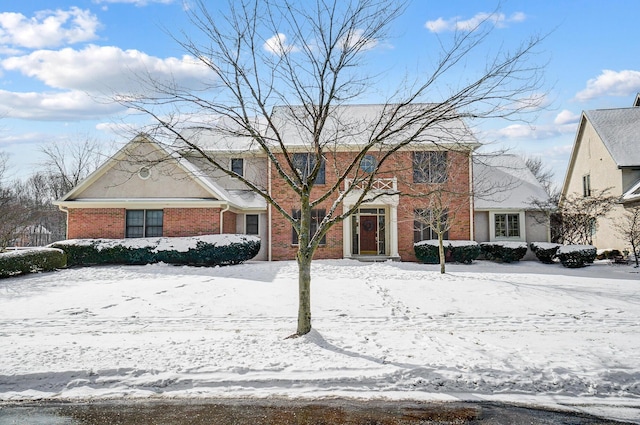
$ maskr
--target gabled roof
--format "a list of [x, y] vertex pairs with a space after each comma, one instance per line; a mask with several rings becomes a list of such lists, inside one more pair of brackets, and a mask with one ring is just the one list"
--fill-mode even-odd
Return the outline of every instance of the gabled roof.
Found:
[[496, 209], [507, 210], [527, 210], [533, 208], [532, 201], [546, 202], [550, 199], [547, 193], [526, 165], [522, 157], [511, 154], [495, 155], [475, 156], [473, 160], [474, 190], [474, 209], [479, 210], [492, 210]]
[[[266, 204], [263, 199], [255, 199], [255, 196], [239, 195], [236, 191], [232, 193], [223, 188], [191, 162], [174, 151], [170, 151], [146, 134], [139, 134], [75, 187], [54, 204], [63, 205], [75, 201], [76, 196], [80, 194], [118, 164], [118, 162], [126, 159], [128, 152], [137, 144], [149, 144], [166, 154], [166, 158], [172, 158], [193, 182], [203, 188], [205, 192], [210, 194], [211, 198], [237, 208], [265, 208]], [[116, 204], [126, 199], [81, 199], [76, 202], [102, 202]], [[154, 201], [163, 202], [170, 202], [172, 198], [159, 198]], [[185, 202], [187, 199], [175, 197], [175, 201]], [[137, 199], [127, 198], [126, 201], [135, 201]], [[146, 198], [143, 200], [150, 202], [155, 200]], [[193, 199], [193, 200], [201, 203], [202, 199]], [[142, 202], [142, 198], [136, 201]]]
[[612, 158], [619, 167], [640, 167], [640, 107], [633, 107], [629, 108], [607, 109], [585, 111], [584, 115], [592, 125], [606, 147]]

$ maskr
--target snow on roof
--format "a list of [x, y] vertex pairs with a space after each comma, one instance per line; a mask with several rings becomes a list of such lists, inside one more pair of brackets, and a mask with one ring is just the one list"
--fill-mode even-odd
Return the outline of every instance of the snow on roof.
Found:
[[[238, 134], [240, 133], [239, 126], [226, 120], [220, 119], [212, 125], [205, 127], [193, 127], [185, 129], [181, 132], [182, 136], [194, 144], [206, 151], [225, 152], [232, 153], [261, 150], [261, 148], [253, 138]], [[266, 126], [263, 121], [257, 119], [253, 125], [257, 128], [266, 131]]]
[[232, 202], [241, 207], [247, 209], [266, 209], [267, 205], [265, 199], [261, 196], [255, 192], [251, 190], [228, 190], [229, 197]]
[[[394, 105], [372, 104], [364, 105], [342, 105], [334, 107], [330, 115], [323, 133], [324, 143], [337, 148], [344, 146], [359, 146], [368, 143], [380, 118], [385, 116], [385, 112], [392, 109]], [[211, 125], [186, 129], [182, 133], [182, 135], [208, 151], [235, 152], [258, 151], [262, 149], [254, 139], [244, 134], [245, 130], [229, 120], [221, 119]], [[289, 147], [305, 147], [310, 145], [309, 115], [304, 106], [275, 106], [272, 111], [272, 122], [284, 144]], [[450, 119], [439, 121], [421, 133], [415, 143], [469, 144], [473, 146], [478, 145], [478, 141], [462, 119], [457, 116]], [[272, 129], [267, 126], [265, 119], [256, 118], [253, 125], [260, 133], [264, 137], [277, 148], [278, 144]], [[429, 108], [435, 108], [439, 104], [415, 104], [407, 107], [404, 119], [413, 111]], [[390, 143], [395, 143], [399, 138], [411, 136], [416, 127], [410, 125], [403, 131], [399, 131]]]
[[549, 200], [548, 194], [527, 167], [523, 158], [517, 155], [509, 154], [494, 156], [475, 156], [473, 160], [474, 189], [475, 195], [474, 204], [476, 209], [480, 210], [497, 209], [531, 209], [533, 200], [544, 202]]
[[[373, 104], [357, 104], [355, 105], [341, 105], [334, 107], [327, 122], [324, 135], [324, 143], [336, 146], [357, 146], [367, 144], [382, 116], [381, 124], [385, 123], [385, 118], [395, 105]], [[303, 106], [278, 106], [273, 109], [272, 118], [286, 144], [292, 146], [308, 146], [310, 134], [306, 126], [308, 114]], [[438, 122], [423, 131], [415, 142], [420, 143], [468, 144], [477, 145], [478, 141], [462, 119], [457, 117]], [[411, 112], [431, 108], [436, 108], [438, 104], [425, 104], [413, 104], [406, 108], [406, 117], [410, 116]], [[399, 131], [390, 143], [395, 143], [399, 138], [412, 136], [416, 126], [408, 125], [403, 131]]]
[[640, 107], [632, 107], [630, 108], [606, 109], [584, 111], [584, 113], [602, 140], [617, 165], [621, 167], [640, 166]]

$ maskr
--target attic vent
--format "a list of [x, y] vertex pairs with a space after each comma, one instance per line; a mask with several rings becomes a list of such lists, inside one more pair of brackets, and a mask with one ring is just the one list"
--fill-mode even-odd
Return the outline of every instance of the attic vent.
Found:
[[149, 178], [151, 173], [150, 174], [150, 169], [147, 167], [143, 167], [139, 169], [138, 176], [142, 179], [144, 180]]

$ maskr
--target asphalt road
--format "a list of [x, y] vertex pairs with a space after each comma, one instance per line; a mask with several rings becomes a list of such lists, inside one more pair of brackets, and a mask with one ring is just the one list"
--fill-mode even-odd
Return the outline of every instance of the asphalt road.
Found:
[[624, 423], [605, 420], [581, 414], [536, 409], [492, 403], [435, 403], [334, 400], [307, 401], [275, 400], [242, 400], [107, 401], [74, 403], [21, 403], [0, 405], [0, 425], [134, 425], [211, 425], [337, 425], [412, 425], [417, 424], [462, 425], [466, 424], [507, 425], [528, 424], [599, 425], [620, 424]]

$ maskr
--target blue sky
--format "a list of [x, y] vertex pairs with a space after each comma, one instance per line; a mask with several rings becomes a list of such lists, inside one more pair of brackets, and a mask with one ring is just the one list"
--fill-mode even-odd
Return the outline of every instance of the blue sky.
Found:
[[[196, 81], [205, 75], [168, 35], [190, 30], [183, 0], [24, 0], [0, 2], [0, 151], [8, 152], [15, 176], [25, 176], [34, 171], [41, 159], [38, 147], [67, 140], [89, 138], [103, 141], [106, 151], [128, 140], [113, 128], [129, 118], [119, 106], [96, 101], [97, 97], [114, 90], [127, 90], [129, 81], [122, 72], [153, 69], [157, 78], [170, 75], [181, 81]], [[507, 0], [501, 3], [493, 49], [512, 45], [532, 35], [550, 33], [539, 49], [541, 61], [548, 61], [545, 71], [546, 107], [529, 123], [503, 121], [486, 123], [482, 137], [508, 147], [517, 153], [539, 156], [554, 170], [558, 181], [563, 178], [581, 110], [630, 106], [640, 88], [640, 46], [635, 35], [640, 3], [634, 0], [582, 0], [529, 1]], [[376, 46], [376, 59], [385, 64], [417, 65], [428, 60], [429, 48], [437, 38], [450, 36], [456, 24], [460, 25], [494, 11], [498, 4], [494, 1], [476, 1], [414, 0], [392, 29], [390, 39]], [[389, 77], [384, 80], [393, 86], [395, 76], [403, 73], [388, 65]], [[215, 8], [223, 2], [209, 1]]]

